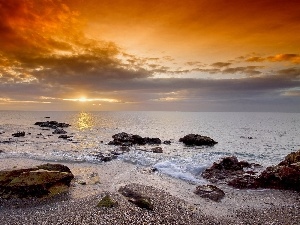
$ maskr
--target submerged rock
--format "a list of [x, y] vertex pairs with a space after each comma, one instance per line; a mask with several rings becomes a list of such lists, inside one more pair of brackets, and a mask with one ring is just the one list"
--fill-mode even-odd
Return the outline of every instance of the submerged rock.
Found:
[[154, 153], [163, 153], [163, 151], [161, 147], [155, 147], [150, 150]]
[[203, 136], [196, 134], [189, 134], [185, 136], [184, 137], [179, 139], [179, 142], [182, 142], [187, 145], [192, 145], [201, 146], [203, 145], [212, 146], [218, 143], [209, 137], [205, 136]]
[[39, 197], [52, 196], [64, 192], [68, 191], [69, 186], [71, 181], [74, 177], [69, 168], [63, 165], [59, 164], [45, 164], [33, 168], [13, 170], [9, 171], [0, 171], [0, 197], [5, 198], [18, 198], [35, 197]]
[[197, 186], [195, 191], [193, 192], [196, 194], [200, 196], [201, 197], [210, 199], [217, 202], [221, 200], [225, 195], [224, 191], [213, 185], [199, 185], [201, 186]]
[[161, 144], [161, 140], [158, 138], [152, 138], [146, 137], [144, 138], [138, 135], [129, 134], [124, 132], [113, 135], [112, 137], [114, 140], [109, 142], [108, 144], [111, 145], [116, 145], [129, 146], [134, 145], [157, 144]]
[[141, 194], [125, 186], [126, 187], [122, 187], [118, 190], [123, 196], [127, 197], [128, 201], [132, 203], [141, 208], [144, 208], [148, 210], [153, 210], [153, 205], [151, 200], [149, 197], [141, 195]]

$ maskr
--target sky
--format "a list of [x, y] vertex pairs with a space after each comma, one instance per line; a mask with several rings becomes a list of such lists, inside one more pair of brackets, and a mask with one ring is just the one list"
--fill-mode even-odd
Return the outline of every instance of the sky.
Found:
[[183, 1], [173, 0], [32, 0], [0, 0], [0, 110], [57, 110], [116, 111], [120, 110], [187, 111], [300, 112], [300, 0], [254, 0], [250, 1], [236, 0], [187, 0]]

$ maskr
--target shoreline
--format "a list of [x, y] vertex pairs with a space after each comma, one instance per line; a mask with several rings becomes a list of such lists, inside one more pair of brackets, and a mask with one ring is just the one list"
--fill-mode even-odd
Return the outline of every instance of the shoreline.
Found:
[[[163, 224], [205, 224], [300, 224], [300, 194], [292, 191], [284, 191], [267, 189], [251, 190], [241, 190], [232, 188], [225, 185], [217, 185], [225, 192], [225, 196], [220, 202], [216, 202], [202, 198], [193, 193], [197, 185], [173, 178], [151, 170], [151, 168], [138, 166], [119, 160], [113, 160], [109, 162], [98, 164], [80, 162], [75, 163], [43, 161], [24, 158], [8, 158], [0, 160], [0, 170], [31, 167], [46, 163], [62, 163], [70, 168], [75, 177], [67, 194], [46, 200], [6, 200], [0, 199], [0, 219], [6, 224], [26, 224], [32, 224], [34, 220], [45, 221], [41, 224], [52, 224], [56, 218], [63, 217], [59, 224], [111, 224], [147, 224], [165, 221]], [[153, 212], [137, 208], [127, 201], [118, 193], [118, 189], [126, 184], [153, 197], [154, 207]], [[120, 203], [113, 209], [100, 209], [96, 207], [97, 203], [107, 192]], [[79, 214], [73, 215], [74, 210]], [[178, 212], [176, 216], [172, 211]], [[140, 218], [139, 214], [145, 216]], [[49, 211], [49, 207], [54, 209]], [[69, 217], [65, 216], [70, 213]], [[94, 219], [93, 215], [97, 215]], [[45, 213], [38, 213], [40, 211]]]

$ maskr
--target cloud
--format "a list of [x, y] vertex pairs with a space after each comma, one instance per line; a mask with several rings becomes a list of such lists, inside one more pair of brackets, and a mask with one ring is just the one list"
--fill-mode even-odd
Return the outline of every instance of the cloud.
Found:
[[300, 63], [300, 55], [298, 54], [279, 54], [275, 55], [266, 57], [261, 57], [255, 56], [247, 58], [246, 59], [245, 61], [248, 62], [262, 62], [266, 61], [273, 62], [289, 62], [293, 63], [298, 64]]
[[217, 62], [210, 65], [213, 67], [215, 67], [220, 68], [229, 66], [233, 63], [223, 62]]
[[258, 75], [262, 73], [263, 72], [261, 72], [256, 69], [264, 68], [260, 66], [247, 66], [245, 67], [239, 67], [227, 68], [223, 70], [222, 71], [223, 74], [230, 74], [241, 73], [251, 76]]

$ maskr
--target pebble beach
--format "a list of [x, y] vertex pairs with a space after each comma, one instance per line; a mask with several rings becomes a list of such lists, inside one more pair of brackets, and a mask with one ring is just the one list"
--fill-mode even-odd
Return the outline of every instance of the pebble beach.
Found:
[[[283, 191], [266, 189], [250, 190], [241, 190], [232, 188], [225, 185], [219, 185], [225, 193], [225, 197], [221, 201], [217, 202], [197, 196], [194, 192], [196, 185], [155, 172], [150, 168], [136, 166], [117, 159], [109, 162], [100, 164], [84, 163], [63, 163], [71, 169], [75, 177], [68, 192], [51, 198], [13, 199], [0, 199], [0, 216], [1, 224], [9, 225], [14, 224], [100, 224], [271, 224], [300, 224], [300, 198], [299, 193], [291, 191]], [[153, 205], [153, 210], [142, 209], [134, 205], [118, 192], [119, 187], [128, 187], [151, 198]], [[43, 161], [21, 158], [8, 158], [0, 160], [0, 170], [30, 167], [46, 163]], [[98, 203], [107, 193], [114, 201], [118, 202], [117, 206], [110, 208], [97, 208]]]

